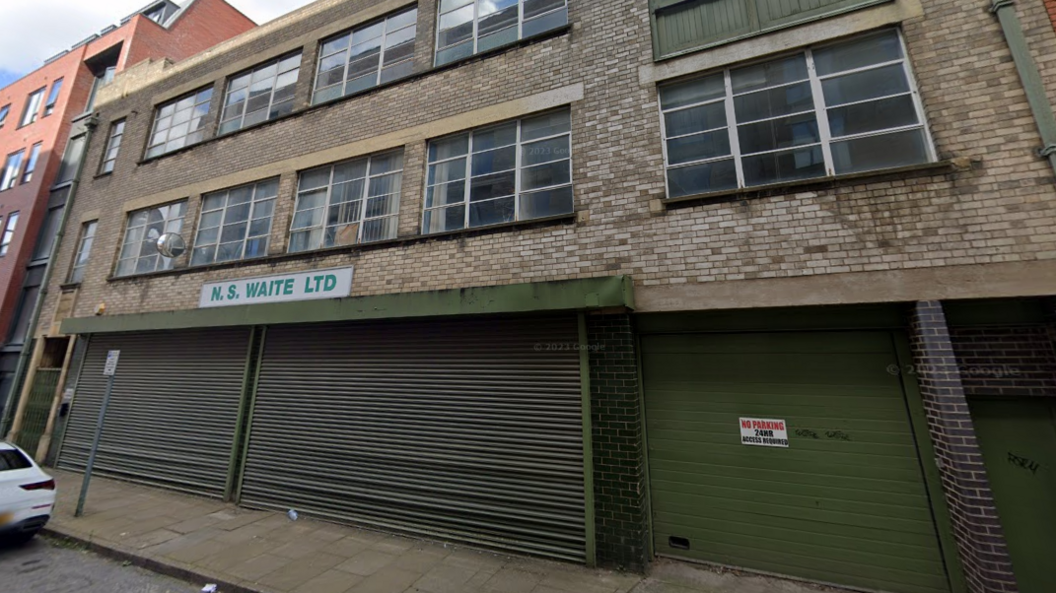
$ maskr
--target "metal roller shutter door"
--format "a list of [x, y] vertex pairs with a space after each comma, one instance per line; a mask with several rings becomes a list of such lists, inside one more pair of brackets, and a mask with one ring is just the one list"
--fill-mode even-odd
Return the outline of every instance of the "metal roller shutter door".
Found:
[[576, 349], [547, 350], [539, 344], [578, 344], [578, 330], [575, 318], [558, 319], [508, 319], [407, 322], [268, 328], [254, 409], [241, 500], [246, 505], [280, 509], [294, 508], [318, 516], [513, 551], [583, 562], [585, 558], [584, 489], [580, 363]]
[[108, 350], [122, 351], [94, 471], [102, 475], [213, 497], [224, 496], [244, 380], [250, 332], [246, 329], [119, 334], [101, 334], [92, 336], [81, 373], [59, 460], [59, 468], [84, 471], [106, 385], [103, 369]]
[[[858, 588], [909, 593], [941, 593], [950, 590], [900, 378], [888, 370], [898, 368], [891, 335], [883, 332], [822, 332], [816, 333], [643, 336], [643, 364], [654, 532], [657, 553], [782, 574]], [[740, 445], [740, 417], [786, 420], [791, 447], [779, 448]], [[672, 546], [671, 536], [688, 540], [689, 550]]]

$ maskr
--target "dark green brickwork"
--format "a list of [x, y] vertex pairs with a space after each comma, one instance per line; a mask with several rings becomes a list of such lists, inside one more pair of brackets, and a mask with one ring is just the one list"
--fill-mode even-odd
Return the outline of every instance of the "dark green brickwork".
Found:
[[623, 314], [611, 315], [592, 315], [587, 317], [591, 391], [596, 540], [598, 565], [634, 571], [644, 571], [648, 557], [645, 455], [641, 418], [637, 362], [634, 336], [630, 316]]

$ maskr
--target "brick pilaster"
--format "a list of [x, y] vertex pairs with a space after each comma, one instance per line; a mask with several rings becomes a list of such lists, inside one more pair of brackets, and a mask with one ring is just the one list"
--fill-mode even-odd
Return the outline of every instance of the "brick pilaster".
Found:
[[596, 539], [598, 561], [600, 565], [636, 571], [644, 570], [647, 560], [647, 527], [645, 463], [634, 334], [630, 317], [626, 314], [587, 316], [590, 368]]
[[942, 304], [936, 301], [914, 303], [910, 317], [912, 346], [915, 366], [946, 499], [950, 511], [954, 533], [969, 589], [973, 593], [1005, 593], [1018, 591], [1011, 562], [968, 406], [960, 370], [954, 352]]

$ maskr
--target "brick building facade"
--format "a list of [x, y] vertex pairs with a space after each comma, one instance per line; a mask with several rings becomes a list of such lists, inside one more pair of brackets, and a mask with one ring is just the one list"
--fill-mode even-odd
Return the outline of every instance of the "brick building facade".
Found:
[[[750, 23], [718, 25], [703, 3], [640, 0], [520, 2], [509, 13], [471, 2], [322, 0], [178, 64], [132, 67], [99, 97], [97, 138], [87, 149], [89, 171], [105, 161], [107, 129], [122, 121], [126, 139], [110, 174], [85, 179], [74, 201], [58, 274], [41, 317], [41, 338], [82, 335], [86, 343], [59, 465], [81, 468], [106, 348], [135, 353], [103, 470], [113, 475], [235, 500], [252, 507], [300, 508], [319, 516], [533, 554], [640, 569], [658, 554], [876, 591], [1041, 591], [1048, 581], [1031, 550], [1046, 548], [1022, 522], [998, 451], [1023, 420], [1005, 408], [1053, 404], [1051, 295], [1056, 294], [1054, 166], [1037, 152], [1050, 143], [1043, 105], [1056, 98], [1056, 37], [1044, 2], [1017, 2], [996, 20], [988, 2], [921, 0], [822, 2], [812, 9], [759, 0], [722, 3], [752, 6]], [[195, 451], [202, 475], [175, 478], [163, 462], [175, 427], [197, 430], [193, 407], [216, 384], [242, 387], [217, 400], [216, 442]], [[280, 437], [317, 463], [325, 488], [298, 487], [298, 469], [264, 467], [262, 462]], [[166, 411], [155, 440], [126, 453], [146, 412], [145, 404]], [[193, 107], [200, 136], [172, 143], [168, 116]], [[166, 232], [183, 236], [188, 249], [162, 259], [152, 245]], [[1053, 458], [1042, 438], [1016, 459]], [[243, 80], [267, 107], [244, 107]], [[224, 361], [230, 350], [250, 351], [244, 366]], [[91, 226], [95, 234], [89, 255], [76, 238]], [[304, 302], [333, 281], [334, 299]], [[195, 372], [179, 353], [195, 344]], [[1040, 71], [1041, 96], [1023, 72]], [[326, 457], [339, 451], [358, 474]], [[497, 470], [481, 474], [475, 455]], [[1051, 423], [1028, 428], [1052, 437]]]
[[[124, 69], [149, 60], [181, 60], [256, 26], [253, 22], [222, 0], [193, 0], [181, 8], [170, 2], [157, 2], [50, 59], [40, 68], [0, 90], [0, 121], [0, 158], [23, 154], [13, 173], [18, 179], [0, 192], [0, 224], [12, 230], [0, 255], [0, 411], [4, 409], [40, 286], [68, 189], [75, 174], [82, 146], [76, 141], [65, 165], [63, 161], [74, 120], [89, 115], [99, 88]], [[36, 92], [44, 92], [40, 101], [32, 101]]]

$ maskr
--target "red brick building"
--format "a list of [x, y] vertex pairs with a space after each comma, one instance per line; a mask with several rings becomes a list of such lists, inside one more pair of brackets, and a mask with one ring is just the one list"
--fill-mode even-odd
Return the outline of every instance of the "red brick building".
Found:
[[154, 3], [47, 61], [42, 67], [0, 90], [0, 229], [0, 410], [14, 373], [65, 201], [83, 148], [83, 141], [73, 141], [64, 163], [72, 122], [90, 115], [97, 90], [109, 82], [116, 73], [146, 60], [182, 60], [257, 26], [254, 22], [223, 0], [187, 0], [182, 7], [168, 0]]

